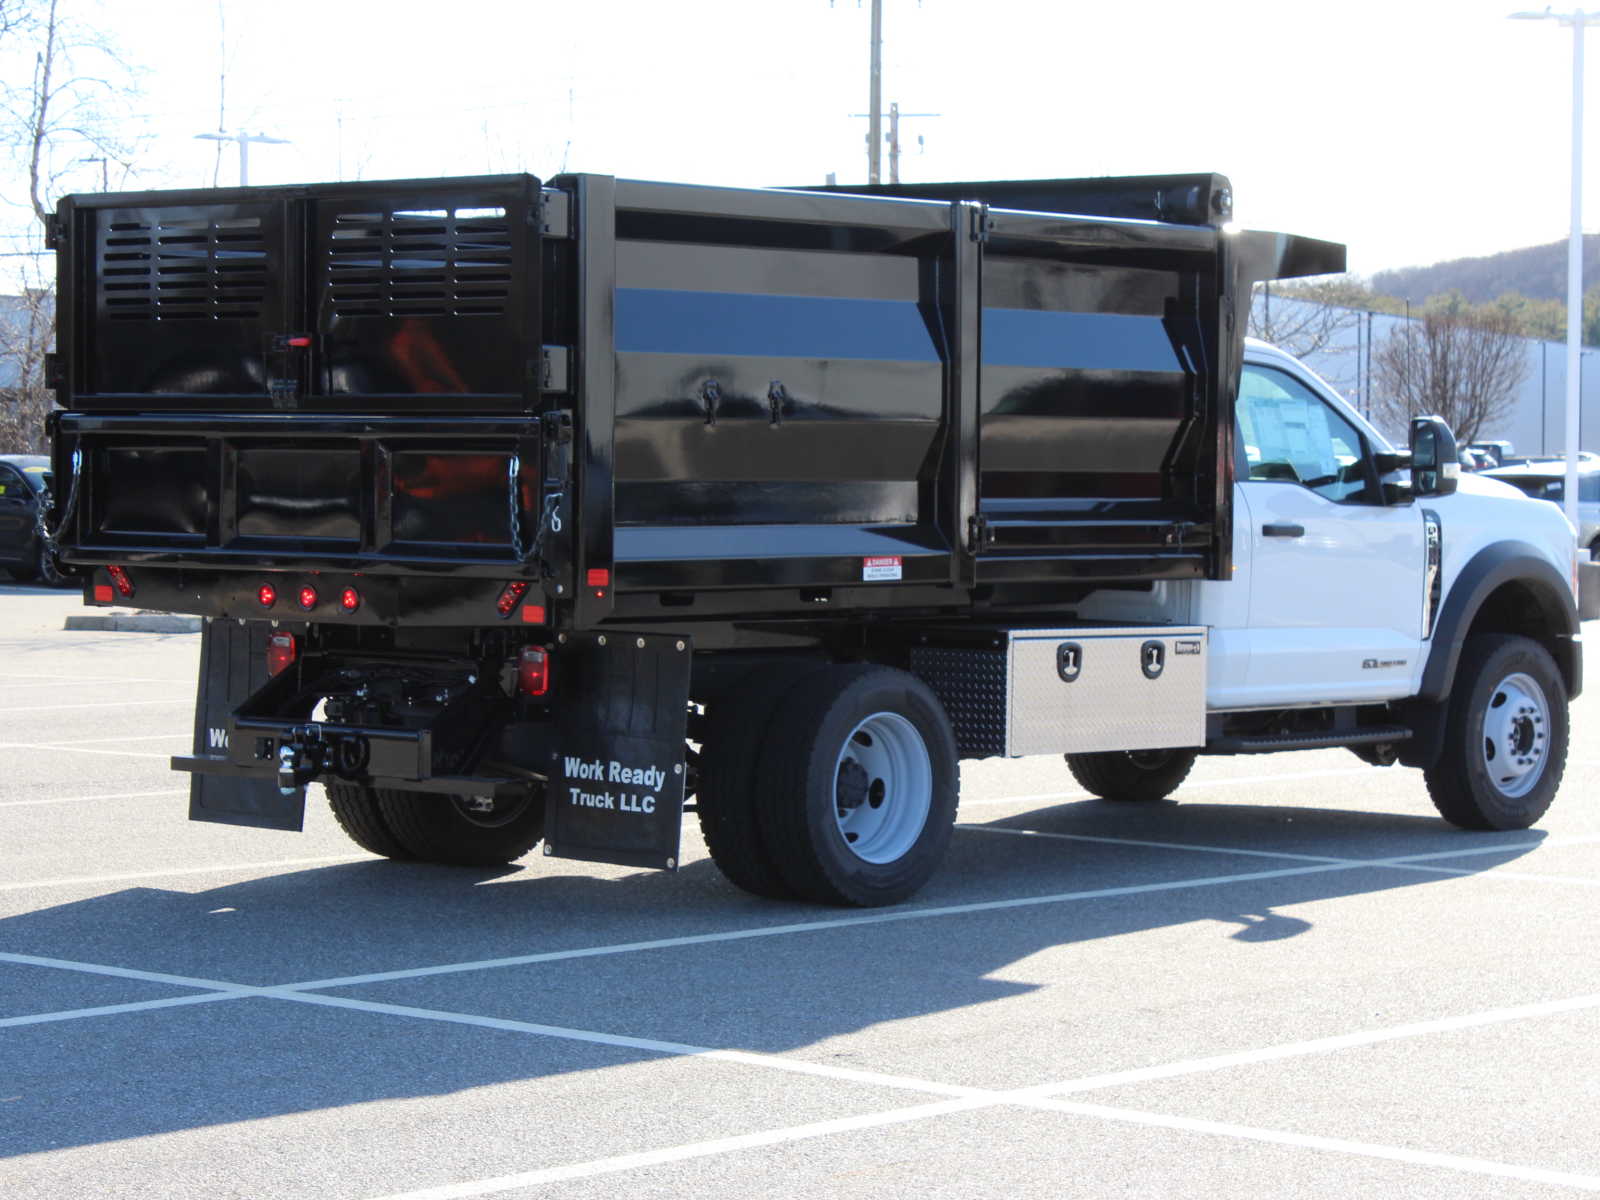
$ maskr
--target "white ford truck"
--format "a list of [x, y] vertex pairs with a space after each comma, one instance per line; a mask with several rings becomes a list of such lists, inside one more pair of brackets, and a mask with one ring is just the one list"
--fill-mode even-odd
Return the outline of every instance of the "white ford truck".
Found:
[[1231, 227], [1232, 187], [1222, 175], [921, 184], [859, 190], [706, 188], [578, 173], [70, 196], [55, 216], [61, 348], [49, 368], [61, 407], [49, 418], [59, 508], [41, 507], [44, 543], [83, 578], [85, 599], [206, 617], [192, 752], [181, 757], [193, 820], [299, 830], [310, 783], [356, 843], [388, 859], [490, 865], [531, 852], [673, 871], [691, 798], [713, 860], [734, 883], [760, 895], [859, 905], [896, 903], [928, 881], [952, 836], [961, 758], [1061, 754], [1086, 788], [1109, 799], [1154, 799], [1176, 789], [1197, 755], [1346, 746], [1371, 763], [1420, 766], [1443, 817], [1466, 828], [1511, 829], [1537, 821], [1560, 784], [1581, 668], [1573, 531], [1554, 507], [1459, 476], [1453, 436], [1437, 418], [1417, 418], [1402, 454], [1297, 362], [1242, 338], [1253, 282], [1342, 271], [1342, 246]]

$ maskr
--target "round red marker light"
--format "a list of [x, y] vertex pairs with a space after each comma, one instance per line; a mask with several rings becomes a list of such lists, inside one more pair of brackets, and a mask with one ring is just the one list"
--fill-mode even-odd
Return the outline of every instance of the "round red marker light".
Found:
[[259, 604], [264, 608], [270, 608], [275, 605], [277, 597], [276, 589], [271, 583], [261, 585], [258, 589], [257, 596]]
[[308, 611], [315, 607], [319, 598], [316, 589], [309, 585], [304, 585], [298, 590], [298, 603], [301, 608]]
[[360, 607], [361, 598], [357, 590], [352, 587], [347, 587], [342, 590], [340, 597], [340, 604], [342, 609], [348, 612], [354, 612]]

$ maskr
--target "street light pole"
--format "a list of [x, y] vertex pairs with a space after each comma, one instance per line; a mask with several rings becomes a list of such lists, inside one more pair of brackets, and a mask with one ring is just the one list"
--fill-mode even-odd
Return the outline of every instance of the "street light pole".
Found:
[[868, 146], [869, 184], [875, 185], [881, 183], [882, 103], [881, 69], [882, 49], [882, 0], [872, 0], [871, 13], [871, 37]]
[[219, 130], [214, 133], [208, 132], [195, 135], [196, 139], [222, 142], [233, 141], [238, 144], [239, 156], [239, 183], [241, 187], [248, 186], [248, 148], [251, 142], [267, 144], [289, 144], [288, 140], [258, 133], [248, 134], [242, 130], [232, 135]]
[[1568, 264], [1565, 442], [1566, 470], [1563, 491], [1563, 508], [1568, 519], [1577, 529], [1579, 412], [1581, 392], [1582, 264], [1582, 141], [1584, 28], [1590, 24], [1600, 24], [1600, 14], [1579, 9], [1565, 14], [1546, 10], [1542, 12], [1518, 12], [1510, 15], [1513, 20], [1554, 20], [1573, 29], [1573, 63], [1571, 141], [1571, 206]]

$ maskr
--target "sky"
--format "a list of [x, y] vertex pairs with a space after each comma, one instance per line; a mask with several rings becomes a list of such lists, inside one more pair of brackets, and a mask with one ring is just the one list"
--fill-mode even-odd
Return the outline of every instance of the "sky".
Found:
[[[1508, 21], [1515, 0], [1346, 0], [1341, 4], [1254, 0], [1087, 2], [1083, 0], [884, 0], [883, 102], [920, 115], [903, 120], [901, 178], [910, 181], [1218, 171], [1233, 180], [1238, 224], [1343, 241], [1359, 274], [1554, 241], [1569, 232], [1572, 33], [1551, 21]], [[138, 83], [114, 128], [135, 150], [131, 177], [111, 168], [112, 187], [187, 187], [238, 182], [237, 149], [194, 137], [220, 128], [287, 139], [250, 148], [251, 184], [527, 171], [545, 178], [563, 169], [645, 179], [755, 186], [865, 180], [869, 64], [869, 0], [62, 0], [61, 11], [103, 39]], [[1585, 229], [1600, 221], [1600, 31], [1589, 36]], [[11, 162], [0, 176], [0, 249], [16, 251], [28, 229], [25, 178]], [[99, 190], [102, 170], [90, 147], [67, 136], [55, 149], [62, 190]], [[7, 82], [26, 79], [25, 60], [0, 55]], [[85, 60], [94, 75], [115, 69]]]

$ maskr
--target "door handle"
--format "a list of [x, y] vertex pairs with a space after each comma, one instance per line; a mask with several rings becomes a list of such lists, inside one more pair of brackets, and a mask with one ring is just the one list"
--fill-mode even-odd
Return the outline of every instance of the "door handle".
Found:
[[1269, 537], [1283, 537], [1296, 538], [1301, 537], [1306, 533], [1303, 525], [1291, 523], [1271, 523], [1263, 525], [1262, 530], [1263, 535]]

